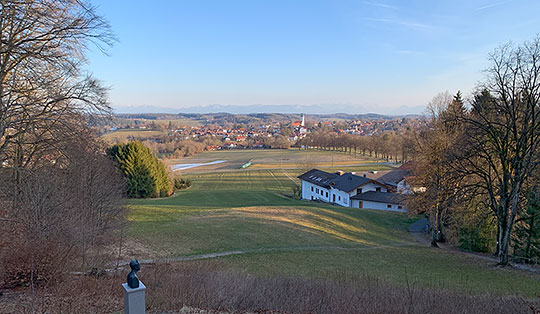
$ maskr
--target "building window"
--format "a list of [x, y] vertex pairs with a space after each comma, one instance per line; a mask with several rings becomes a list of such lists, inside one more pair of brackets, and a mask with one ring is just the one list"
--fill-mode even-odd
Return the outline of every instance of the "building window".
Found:
[[357, 189], [357, 194], [361, 194], [362, 192], [362, 188], [358, 188], [360, 189]]
[[387, 208], [392, 208], [392, 205], [391, 204], [387, 204]]
[[381, 192], [381, 187], [376, 187], [376, 191], [379, 192]]
[[326, 192], [326, 197], [328, 197], [328, 192]]
[[338, 200], [341, 201], [341, 196], [338, 196]]
[[398, 209], [402, 209], [402, 206], [400, 205], [398, 205]]
[[311, 188], [312, 193], [314, 190], [313, 185]]
[[316, 189], [316, 193], [318, 194], [319, 193], [319, 189], [317, 187]]

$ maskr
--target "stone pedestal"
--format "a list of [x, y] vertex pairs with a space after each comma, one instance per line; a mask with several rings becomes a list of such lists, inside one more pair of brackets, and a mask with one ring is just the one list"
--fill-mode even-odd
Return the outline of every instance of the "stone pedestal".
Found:
[[130, 288], [126, 282], [122, 284], [124, 292], [124, 314], [145, 314], [145, 292], [146, 288], [144, 284], [139, 280], [139, 287], [134, 289]]

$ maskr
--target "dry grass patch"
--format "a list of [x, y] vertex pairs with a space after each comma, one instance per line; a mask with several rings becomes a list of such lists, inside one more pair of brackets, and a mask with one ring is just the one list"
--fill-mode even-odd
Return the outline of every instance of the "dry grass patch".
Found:
[[358, 244], [371, 245], [376, 245], [366, 240], [361, 236], [368, 231], [364, 228], [347, 223], [318, 213], [314, 211], [310, 211], [302, 209], [290, 208], [254, 207], [246, 207], [242, 208], [232, 209], [231, 214], [236, 214], [247, 217], [259, 219], [270, 222], [285, 223], [314, 233], [327, 235], [333, 237], [350, 241]]
[[[540, 299], [527, 299], [519, 297], [504, 297], [487, 294], [471, 296], [457, 291], [420, 287], [411, 279], [406, 286], [397, 286], [372, 275], [355, 275], [345, 272], [337, 272], [331, 276], [334, 280], [308, 279], [294, 276], [286, 277], [263, 277], [226, 269], [219, 262], [189, 262], [147, 266], [138, 274], [147, 287], [147, 313], [436, 313], [531, 313], [540, 307]], [[123, 270], [117, 277], [71, 277], [60, 284], [38, 289], [33, 295], [31, 289], [4, 292], [0, 299], [0, 313], [122, 313], [123, 304], [121, 284], [127, 271]]]
[[540, 307], [540, 300], [529, 300], [517, 297], [502, 297], [490, 295], [470, 296], [457, 292], [420, 288], [412, 281], [405, 287], [397, 287], [385, 281], [369, 275], [357, 276], [345, 273], [336, 274], [337, 280], [310, 280], [297, 277], [259, 277], [240, 272], [222, 270], [218, 263], [187, 263], [174, 265], [162, 265], [146, 272], [145, 282], [149, 286], [148, 305], [151, 312], [180, 309], [185, 306], [201, 309], [240, 313], [252, 312], [259, 313], [268, 313], [272, 311], [283, 313], [524, 313]]

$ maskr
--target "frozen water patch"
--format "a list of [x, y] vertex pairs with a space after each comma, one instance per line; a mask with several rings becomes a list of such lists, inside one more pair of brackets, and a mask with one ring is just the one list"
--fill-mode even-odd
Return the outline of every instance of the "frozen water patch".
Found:
[[211, 165], [222, 163], [227, 161], [225, 160], [219, 160], [215, 161], [206, 163], [201, 163], [181, 164], [176, 164], [171, 166], [172, 170], [175, 171], [179, 171], [197, 167]]

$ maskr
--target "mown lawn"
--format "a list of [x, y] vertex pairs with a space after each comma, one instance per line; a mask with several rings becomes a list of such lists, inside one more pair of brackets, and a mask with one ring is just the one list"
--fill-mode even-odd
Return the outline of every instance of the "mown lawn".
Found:
[[297, 182], [298, 170], [278, 169], [274, 170], [252, 170], [188, 175], [193, 182], [193, 187], [167, 199], [149, 200], [132, 200], [129, 218], [131, 223], [128, 234], [130, 243], [135, 243], [147, 249], [136, 251], [139, 258], [179, 257], [210, 253], [241, 251], [243, 253], [214, 259], [225, 268], [237, 269], [264, 276], [300, 276], [332, 279], [349, 274], [367, 274], [387, 279], [399, 285], [413, 284], [424, 287], [437, 287], [469, 293], [492, 293], [533, 297], [540, 294], [540, 276], [510, 269], [496, 268], [493, 263], [459, 253], [427, 248], [415, 243], [407, 232], [407, 228], [416, 218], [403, 214], [332, 206], [327, 204], [296, 200], [282, 195], [289, 193]]

